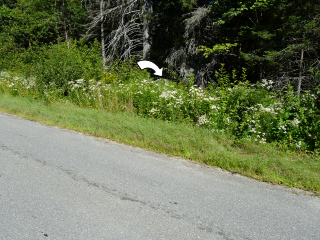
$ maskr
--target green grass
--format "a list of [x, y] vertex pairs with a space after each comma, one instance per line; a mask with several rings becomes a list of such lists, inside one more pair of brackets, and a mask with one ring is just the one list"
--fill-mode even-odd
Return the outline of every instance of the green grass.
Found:
[[259, 180], [275, 184], [282, 184], [289, 187], [294, 187], [320, 193], [320, 158], [313, 156], [304, 156], [282, 151], [267, 144], [255, 144], [245, 140], [236, 143], [230, 138], [220, 133], [214, 133], [207, 129], [193, 126], [183, 123], [170, 123], [163, 120], [142, 118], [133, 114], [123, 113], [115, 113], [94, 109], [77, 107], [68, 103], [58, 102], [48, 104], [25, 97], [14, 97], [0, 92], [0, 111], [12, 114], [48, 125], [52, 125], [73, 130], [92, 135], [106, 138], [173, 156], [178, 156], [190, 159], [197, 162], [227, 170], [233, 173], [238, 173]]

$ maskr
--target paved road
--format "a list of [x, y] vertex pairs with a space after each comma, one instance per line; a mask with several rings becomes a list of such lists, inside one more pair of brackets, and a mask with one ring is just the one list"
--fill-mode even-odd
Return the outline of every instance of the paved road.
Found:
[[0, 239], [85, 239], [212, 239], [291, 239], [320, 239], [320, 198], [294, 194], [290, 190], [261, 183], [242, 177], [196, 165], [184, 160], [169, 157], [128, 146], [93, 138], [69, 131], [43, 125], [11, 116], [0, 114]]

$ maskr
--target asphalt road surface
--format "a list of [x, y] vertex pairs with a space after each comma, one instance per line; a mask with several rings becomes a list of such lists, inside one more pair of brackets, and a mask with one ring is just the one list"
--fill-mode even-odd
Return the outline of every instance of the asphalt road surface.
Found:
[[0, 239], [68, 239], [86, 240], [95, 239], [226, 239], [295, 239], [320, 240], [320, 198], [294, 193], [288, 189], [262, 183], [240, 176], [194, 164], [182, 159], [169, 157], [109, 141], [86, 136], [70, 131], [42, 125], [38, 123], [0, 114]]

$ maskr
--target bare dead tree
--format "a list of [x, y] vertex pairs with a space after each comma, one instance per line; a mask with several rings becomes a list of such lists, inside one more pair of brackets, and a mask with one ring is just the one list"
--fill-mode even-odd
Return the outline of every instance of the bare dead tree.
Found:
[[[152, 0], [144, 0], [143, 6], [141, 6], [141, 0], [82, 0], [83, 4], [87, 4], [90, 11], [91, 22], [88, 24], [87, 29], [86, 37], [89, 38], [96, 36], [97, 29], [100, 28], [101, 38], [102, 54], [104, 62], [111, 62], [117, 57], [120, 59], [129, 59], [133, 57], [144, 58], [148, 58], [151, 46], [151, 39], [149, 31], [149, 15], [152, 14]], [[99, 2], [100, 8], [97, 8]]]
[[134, 56], [138, 56], [141, 57], [141, 51], [143, 43], [143, 37], [141, 20], [142, 14], [141, 10], [139, 8], [139, 1], [135, 0], [125, 4], [116, 6], [116, 7], [109, 9], [106, 13], [109, 17], [109, 26], [112, 26], [112, 30], [107, 37], [106, 50], [108, 61], [113, 61], [115, 57], [118, 53], [120, 59], [128, 59]]

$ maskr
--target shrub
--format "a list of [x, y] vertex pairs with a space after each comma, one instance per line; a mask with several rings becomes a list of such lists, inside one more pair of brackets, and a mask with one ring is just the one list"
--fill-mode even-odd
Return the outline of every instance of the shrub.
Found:
[[[308, 92], [299, 96], [295, 95], [292, 87], [288, 86], [285, 92], [280, 94], [271, 90], [272, 82], [265, 80], [256, 85], [251, 85], [246, 81], [245, 70], [240, 80], [233, 75], [233, 82], [224, 71], [220, 71], [223, 81], [204, 90], [192, 85], [192, 75], [188, 85], [181, 85], [162, 79], [155, 81], [149, 77], [148, 73], [137, 68], [133, 60], [121, 63], [117, 62], [108, 70], [103, 73], [99, 67], [99, 60], [95, 61], [96, 55], [92, 54], [92, 59], [86, 58], [79, 52], [79, 48], [68, 50], [62, 46], [49, 49], [40, 65], [45, 69], [33, 71], [42, 73], [36, 77], [20, 77], [7, 73], [2, 73], [0, 77], [0, 89], [11, 94], [35, 96], [41, 92], [49, 102], [59, 99], [70, 101], [80, 106], [106, 109], [112, 111], [124, 111], [133, 112], [141, 116], [157, 118], [169, 121], [177, 121], [190, 123], [200, 127], [210, 128], [214, 131], [222, 131], [233, 136], [237, 139], [246, 138], [258, 143], [275, 143], [279, 146], [289, 149], [307, 151], [320, 152], [320, 101], [319, 96]], [[51, 51], [56, 48], [67, 58], [58, 63], [59, 55]], [[88, 72], [81, 64], [88, 67]], [[60, 68], [63, 68], [59, 76], [58, 73]], [[89, 78], [78, 78], [83, 75]], [[44, 87], [40, 91], [36, 90], [40, 87]], [[97, 79], [90, 79], [95, 75]], [[91, 48], [85, 48], [87, 52]], [[51, 65], [57, 62], [56, 66]]]

